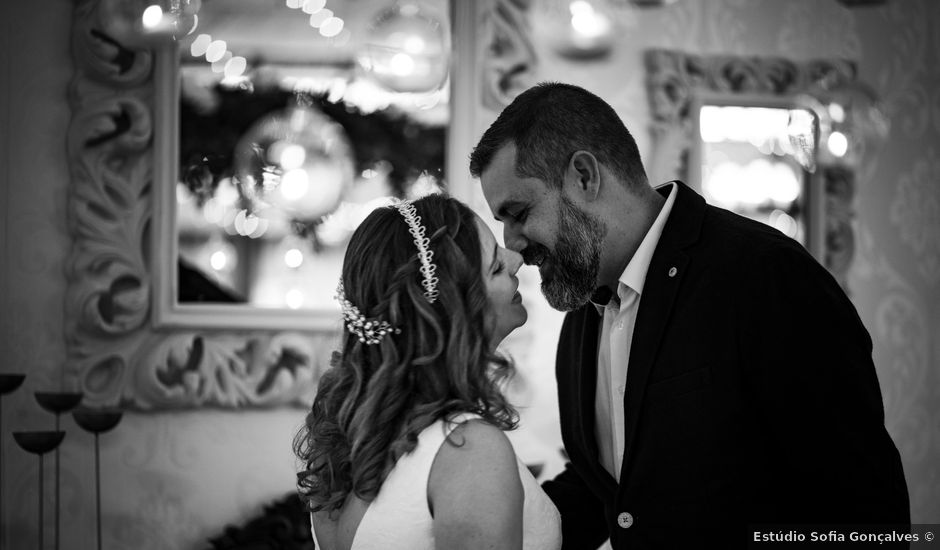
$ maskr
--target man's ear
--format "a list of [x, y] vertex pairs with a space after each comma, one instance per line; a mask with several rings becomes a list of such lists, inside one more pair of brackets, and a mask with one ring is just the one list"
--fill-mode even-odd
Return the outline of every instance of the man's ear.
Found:
[[572, 154], [565, 172], [565, 185], [569, 192], [581, 197], [585, 201], [590, 202], [596, 200], [600, 194], [601, 177], [600, 164], [594, 155], [587, 151], [579, 150]]

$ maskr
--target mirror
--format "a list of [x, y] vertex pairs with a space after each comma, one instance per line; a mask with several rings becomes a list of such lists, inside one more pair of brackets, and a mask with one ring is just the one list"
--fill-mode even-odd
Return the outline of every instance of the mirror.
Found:
[[[65, 367], [69, 385], [84, 393], [87, 404], [146, 411], [209, 407], [239, 408], [307, 405], [321, 372], [327, 368], [340, 322], [336, 310], [324, 308], [273, 308], [231, 303], [180, 303], [177, 298], [178, 214], [181, 72], [188, 65], [180, 62], [178, 43], [169, 48], [143, 44], [127, 34], [130, 23], [148, 5], [142, 0], [86, 0], [75, 5], [72, 23], [73, 78], [70, 87], [71, 120], [68, 131], [68, 159], [71, 175], [68, 202], [72, 251], [67, 265], [66, 338], [69, 343]], [[451, 195], [479, 205], [466, 165], [480, 110], [505, 104], [533, 73], [535, 62], [525, 23], [528, 3], [518, 0], [491, 0], [484, 2], [449, 0], [446, 4], [452, 47], [443, 153], [444, 179]], [[364, 13], [372, 0], [349, 0], [348, 5]], [[324, 67], [323, 71], [353, 70], [348, 61]], [[223, 6], [228, 0], [205, 0], [202, 7]], [[313, 87], [309, 100], [329, 92]], [[262, 0], [245, 0], [245, 5], [262, 4]], [[335, 282], [322, 290], [331, 296]]]
[[444, 168], [451, 105], [448, 75], [451, 36], [447, 0], [362, 0], [333, 7], [343, 26], [324, 34], [323, 10], [308, 9], [307, 3], [272, 0], [214, 0], [203, 4], [198, 32], [179, 40], [169, 77], [178, 81], [178, 100], [166, 113], [178, 121], [176, 148], [168, 152], [175, 194], [162, 193], [157, 212], [167, 222], [160, 235], [171, 240], [167, 249], [177, 261], [165, 263], [158, 278], [172, 282], [157, 321], [173, 324], [204, 323], [206, 314], [215, 317], [214, 325], [258, 324], [260, 316], [286, 327], [321, 320], [335, 326], [338, 312], [333, 296], [349, 236], [373, 208], [390, 203], [393, 198], [411, 198], [449, 188]]
[[816, 60], [799, 62], [773, 57], [707, 56], [657, 49], [645, 53], [653, 146], [647, 164], [651, 182], [681, 179], [704, 196], [708, 202], [772, 225], [801, 242], [846, 288], [846, 278], [854, 247], [851, 201], [854, 187], [854, 173], [844, 166], [824, 164], [817, 156], [818, 116], [803, 93], [824, 78], [846, 82], [856, 80], [856, 64], [842, 60]]
[[697, 107], [696, 125], [692, 182], [708, 203], [731, 211], [771, 226], [799, 242], [816, 256], [820, 258], [821, 242], [817, 229], [821, 226], [818, 214], [812, 207], [821, 203], [819, 187], [814, 185], [811, 170], [816, 167], [810, 162], [815, 152], [805, 155], [798, 138], [815, 143], [814, 136], [818, 135], [818, 124], [811, 110], [770, 100], [759, 100], [753, 105], [746, 105], [739, 99], [733, 104], [722, 104], [719, 99], [703, 99], [703, 104]]

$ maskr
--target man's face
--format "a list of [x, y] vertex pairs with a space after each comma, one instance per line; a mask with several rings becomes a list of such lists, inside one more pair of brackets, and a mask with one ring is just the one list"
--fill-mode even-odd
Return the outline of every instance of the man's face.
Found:
[[493, 214], [504, 226], [504, 239], [506, 247], [522, 254], [525, 264], [538, 266], [542, 281], [541, 289], [550, 305], [557, 310], [570, 311], [586, 304], [596, 287], [601, 257], [601, 244], [607, 232], [606, 224], [580, 209], [559, 189], [535, 178], [520, 178], [515, 173], [515, 146], [510, 144], [501, 149], [494, 157], [490, 165], [481, 175], [483, 193]]

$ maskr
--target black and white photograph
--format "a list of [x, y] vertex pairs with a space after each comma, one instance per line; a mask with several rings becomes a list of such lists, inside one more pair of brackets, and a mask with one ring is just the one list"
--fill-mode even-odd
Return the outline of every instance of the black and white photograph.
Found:
[[0, 12], [0, 550], [443, 550], [940, 549], [940, 31], [940, 2], [921, 0], [2, 0]]

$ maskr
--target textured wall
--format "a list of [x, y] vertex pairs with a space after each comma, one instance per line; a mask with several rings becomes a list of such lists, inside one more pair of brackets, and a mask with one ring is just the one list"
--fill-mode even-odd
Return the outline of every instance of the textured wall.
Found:
[[[636, 12], [623, 8], [613, 9], [623, 27], [611, 58], [597, 63], [569, 63], [539, 45], [543, 65], [538, 77], [562, 79], [587, 86], [611, 101], [636, 134], [644, 153], [649, 147], [641, 50], [654, 46], [712, 53], [784, 55], [796, 58], [844, 56], [860, 60], [861, 77], [875, 86], [887, 101], [894, 125], [882, 154], [869, 158], [859, 173], [857, 208], [859, 248], [850, 283], [862, 319], [872, 333], [890, 429], [902, 451], [911, 489], [915, 522], [940, 518], [940, 304], [940, 188], [938, 184], [940, 136], [940, 37], [927, 31], [940, 25], [940, 6], [925, 0], [894, 0], [888, 7], [848, 10], [833, 1], [683, 0], [669, 8]], [[70, 244], [65, 218], [69, 177], [64, 138], [69, 120], [67, 90], [72, 71], [68, 40], [72, 3], [68, 0], [43, 0], [36, 2], [0, 2], [0, 217], [0, 371], [29, 373], [25, 386], [3, 400], [4, 548], [29, 548], [36, 540], [37, 462], [13, 445], [10, 430], [52, 428], [53, 418], [36, 407], [32, 392], [58, 388], [65, 348], [63, 324], [64, 264]], [[260, 510], [261, 504], [292, 489], [294, 471], [289, 439], [303, 418], [298, 410], [238, 413], [215, 411], [128, 416], [101, 440], [105, 548], [198, 550], [207, 536]], [[514, 437], [524, 457], [557, 467], [552, 357], [560, 317], [536, 298], [537, 284], [529, 274], [525, 283], [533, 323], [510, 344], [524, 374], [514, 394], [522, 405], [526, 430]], [[62, 549], [86, 549], [94, 544], [94, 496], [92, 440], [67, 417], [62, 424], [68, 434], [63, 445]], [[559, 12], [556, 0], [553, 8], [535, 9], [534, 20]], [[485, 111], [477, 119], [481, 130], [496, 115]], [[47, 492], [46, 513], [51, 513], [51, 492]], [[51, 480], [51, 461], [46, 462], [46, 480]], [[52, 539], [51, 521], [45, 539]]]

